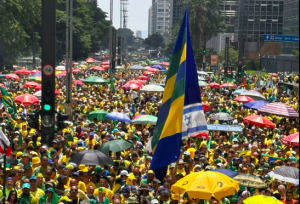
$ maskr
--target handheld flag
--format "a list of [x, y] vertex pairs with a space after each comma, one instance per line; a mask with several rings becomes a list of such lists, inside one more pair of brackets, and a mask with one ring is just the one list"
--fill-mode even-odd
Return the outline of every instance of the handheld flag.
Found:
[[17, 113], [17, 110], [16, 105], [14, 101], [10, 96], [5, 90], [4, 88], [0, 86], [1, 93], [2, 97], [3, 104], [6, 106], [10, 107], [13, 111], [14, 112], [10, 115], [13, 115]]
[[190, 37], [188, 18], [188, 8], [186, 8], [185, 14], [178, 35], [176, 43], [174, 48], [170, 66], [167, 74], [165, 90], [154, 134], [151, 140], [151, 146], [153, 154], [153, 158], [151, 164], [150, 169], [154, 170], [156, 178], [162, 180], [166, 174], [168, 165], [177, 160], [180, 154], [182, 139], [199, 133], [207, 131], [207, 126], [204, 114], [198, 82], [197, 72]]
[[5, 151], [6, 156], [10, 156], [12, 152], [10, 145], [10, 141], [9, 140], [4, 134], [2, 130], [0, 130], [0, 153], [4, 154], [4, 149], [6, 149], [6, 153]]

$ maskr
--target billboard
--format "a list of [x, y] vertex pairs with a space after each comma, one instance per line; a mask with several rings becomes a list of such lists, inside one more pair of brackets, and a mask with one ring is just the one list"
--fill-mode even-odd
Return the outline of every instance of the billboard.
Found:
[[211, 55], [211, 60], [210, 65], [213, 66], [218, 66], [218, 56], [216, 55]]

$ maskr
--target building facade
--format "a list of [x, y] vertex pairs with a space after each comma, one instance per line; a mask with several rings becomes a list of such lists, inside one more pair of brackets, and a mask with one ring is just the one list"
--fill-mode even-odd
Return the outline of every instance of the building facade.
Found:
[[239, 34], [243, 34], [244, 38], [244, 52], [254, 53], [258, 53], [260, 49], [264, 44], [264, 34], [283, 34], [283, 16], [284, 0], [238, 0], [235, 5], [237, 18], [234, 27], [235, 39], [236, 42]]
[[151, 27], [150, 30], [149, 35], [156, 33], [164, 34], [165, 30], [169, 29], [170, 13], [170, 0], [152, 0], [151, 13], [151, 17], [149, 13], [149, 17], [152, 19], [147, 22], [152, 24], [151, 25], [147, 27]]
[[138, 30], [136, 32], [136, 37], [141, 38], [142, 38], [142, 31]]
[[[298, 35], [299, 37], [299, 0], [286, 0], [284, 1], [283, 20], [283, 34], [290, 35]], [[299, 52], [299, 41], [298, 43], [294, 42], [283, 42], [282, 45], [282, 54], [291, 54], [293, 50], [298, 50]]]
[[169, 26], [170, 28], [180, 23], [182, 19], [184, 12], [184, 6], [182, 6], [182, 0], [170, 0], [170, 17]]

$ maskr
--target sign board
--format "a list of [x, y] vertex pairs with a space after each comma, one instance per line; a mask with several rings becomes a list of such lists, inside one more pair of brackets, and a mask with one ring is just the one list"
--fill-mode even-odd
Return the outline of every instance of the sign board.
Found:
[[211, 55], [211, 60], [210, 65], [213, 66], [218, 66], [218, 55]]
[[299, 36], [289, 35], [285, 35], [269, 34], [265, 34], [264, 36], [264, 40], [267, 41], [273, 41], [288, 42], [299, 42]]
[[241, 132], [243, 131], [241, 126], [237, 125], [224, 125], [218, 124], [214, 123], [216, 124], [207, 124], [207, 129], [210, 131], [218, 131], [233, 132]]

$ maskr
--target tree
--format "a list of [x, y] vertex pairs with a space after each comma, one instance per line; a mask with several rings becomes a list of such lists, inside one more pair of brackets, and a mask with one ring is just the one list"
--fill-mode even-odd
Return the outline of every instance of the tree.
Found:
[[219, 6], [221, 0], [182, 0], [182, 7], [185, 8], [185, 5], [189, 4], [189, 21], [191, 37], [193, 48], [196, 51], [201, 45], [205, 46], [207, 41], [212, 37], [216, 36], [218, 33], [222, 33], [226, 27], [224, 22], [224, 18], [221, 13]]
[[120, 35], [124, 37], [126, 41], [126, 46], [132, 46], [132, 48], [135, 44], [135, 39], [134, 32], [131, 30], [127, 28], [124, 28], [120, 29], [120, 27], [117, 31], [117, 35], [119, 36]]
[[160, 47], [164, 48], [165, 47], [164, 38], [161, 34], [157, 33], [154, 33], [144, 40], [144, 44], [149, 48], [158, 49]]
[[180, 26], [178, 25], [176, 25], [172, 27], [170, 32], [170, 36], [165, 48], [164, 53], [166, 56], [170, 57], [172, 56], [174, 47], [176, 43], [177, 37], [179, 30]]
[[[231, 47], [229, 47], [228, 54], [229, 54], [228, 57], [228, 63], [234, 63], [235, 65], [236, 66], [237, 66], [238, 58], [238, 51], [235, 50]], [[225, 49], [223, 49], [223, 51], [222, 49], [218, 55], [218, 58], [219, 62], [223, 63], [224, 65], [225, 61]]]
[[299, 51], [295, 50], [294, 51], [293, 49], [292, 54], [296, 56], [299, 61]]

